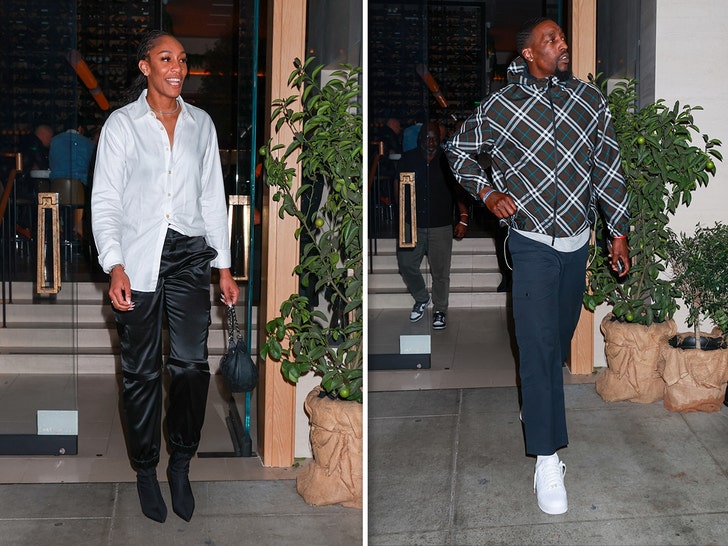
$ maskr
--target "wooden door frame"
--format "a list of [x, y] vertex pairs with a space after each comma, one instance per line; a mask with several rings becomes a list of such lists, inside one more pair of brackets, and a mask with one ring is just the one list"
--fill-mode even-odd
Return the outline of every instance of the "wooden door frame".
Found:
[[[586, 80], [589, 74], [594, 74], [596, 58], [596, 0], [570, 0], [571, 25], [570, 40], [570, 50], [573, 74], [580, 78]], [[572, 374], [592, 374], [594, 366], [594, 313], [583, 307], [576, 330], [572, 339], [570, 355], [567, 364]]]
[[[267, 322], [278, 316], [281, 303], [299, 289], [299, 278], [291, 272], [298, 262], [299, 246], [295, 234], [298, 224], [297, 220], [287, 215], [282, 219], [278, 215], [281, 204], [273, 201], [271, 192], [264, 188], [262, 203], [262, 252], [261, 297], [258, 327], [258, 348], [265, 342]], [[288, 77], [292, 70], [294, 58], [304, 59], [305, 52], [307, 0], [268, 0], [268, 43], [266, 77], [266, 141], [272, 137], [274, 147], [278, 143], [287, 145], [292, 139], [292, 132], [285, 125], [277, 133], [271, 126], [270, 105], [273, 99], [287, 97], [294, 94], [288, 85]], [[280, 364], [268, 358], [263, 361], [259, 358], [260, 368], [257, 392], [257, 451], [264, 466], [279, 467], [292, 466], [294, 462], [295, 440], [296, 387], [285, 380], [280, 371]], [[290, 156], [289, 166], [295, 168], [294, 186], [299, 185], [300, 167], [295, 156]], [[300, 102], [290, 107], [300, 110]]]

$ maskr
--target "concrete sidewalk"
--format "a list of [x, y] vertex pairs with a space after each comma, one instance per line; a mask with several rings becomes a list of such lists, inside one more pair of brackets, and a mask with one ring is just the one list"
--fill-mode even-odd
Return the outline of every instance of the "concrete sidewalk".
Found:
[[256, 545], [341, 545], [362, 543], [362, 511], [338, 506], [315, 507], [307, 505], [295, 490], [295, 480], [266, 480], [260, 481], [192, 482], [196, 501], [196, 510], [189, 524], [173, 514], [167, 484], [159, 482], [169, 510], [166, 522], [161, 524], [146, 518], [140, 511], [135, 483], [37, 484], [0, 484], [0, 544], [18, 546], [120, 546], [205, 545], [209, 546]]
[[672, 413], [664, 409], [661, 401], [647, 406], [629, 402], [605, 403], [596, 392], [593, 384], [565, 385], [570, 446], [558, 452], [567, 467], [565, 482], [569, 498], [569, 511], [561, 516], [549, 516], [539, 511], [533, 489], [534, 459], [525, 456], [516, 387], [392, 392], [376, 392], [369, 395], [369, 452], [368, 529], [369, 545], [518, 545], [541, 544], [578, 545], [689, 545], [728, 544], [728, 407], [717, 413]]

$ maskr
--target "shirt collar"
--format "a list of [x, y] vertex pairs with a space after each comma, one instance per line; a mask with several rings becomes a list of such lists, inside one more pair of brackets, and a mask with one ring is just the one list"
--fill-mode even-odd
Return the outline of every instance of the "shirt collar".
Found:
[[[131, 103], [131, 114], [134, 119], [140, 119], [153, 112], [146, 99], [148, 89], [144, 88], [142, 91], [138, 99], [133, 103]], [[195, 118], [191, 109], [179, 95], [177, 100], [179, 101], [181, 110], [180, 115], [183, 117], [188, 117], [194, 120]]]

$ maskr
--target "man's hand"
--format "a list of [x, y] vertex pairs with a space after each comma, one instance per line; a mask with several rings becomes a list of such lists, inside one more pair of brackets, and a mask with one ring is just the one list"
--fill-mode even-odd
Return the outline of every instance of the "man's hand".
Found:
[[626, 237], [615, 237], [612, 241], [612, 247], [611, 254], [609, 255], [611, 267], [618, 275], [620, 277], [626, 276], [630, 269], [630, 263], [628, 246]]
[[514, 201], [510, 195], [496, 191], [498, 190], [492, 191], [488, 190], [482, 191], [481, 199], [486, 193], [490, 191], [484, 203], [489, 210], [499, 219], [504, 219], [514, 215], [517, 211], [517, 207]]
[[454, 230], [454, 237], [457, 239], [462, 239], [466, 234], [467, 230], [467, 226], [462, 223], [463, 222], [459, 222], [455, 225]]

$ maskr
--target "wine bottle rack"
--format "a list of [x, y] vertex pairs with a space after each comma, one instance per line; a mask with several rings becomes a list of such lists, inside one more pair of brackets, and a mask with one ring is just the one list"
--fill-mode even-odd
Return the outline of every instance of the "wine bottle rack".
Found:
[[[391, 116], [399, 118], [404, 126], [423, 121], [426, 116], [451, 128], [454, 124], [453, 116], [463, 118], [472, 112], [485, 93], [485, 9], [482, 3], [468, 2], [397, 2], [369, 1], [369, 53], [368, 60], [370, 121], [376, 124]], [[418, 64], [425, 64], [438, 84], [448, 104], [447, 108], [441, 108], [415, 71]]]
[[[121, 2], [109, 0], [35, 0], [32, 4], [26, 0], [3, 0], [0, 4], [0, 18], [4, 26], [3, 39], [0, 48], [0, 69], [5, 76], [0, 92], [0, 150], [7, 152], [18, 151], [23, 137], [32, 131], [35, 125], [42, 123], [50, 124], [56, 132], [63, 130], [66, 123], [75, 116], [84, 122], [101, 124], [108, 113], [117, 106], [129, 81], [130, 67], [135, 65], [135, 44], [140, 34], [152, 26], [154, 15], [154, 2], [147, 0]], [[65, 58], [70, 49], [78, 50], [97, 79], [102, 90], [111, 103], [110, 111], [103, 113]]]

